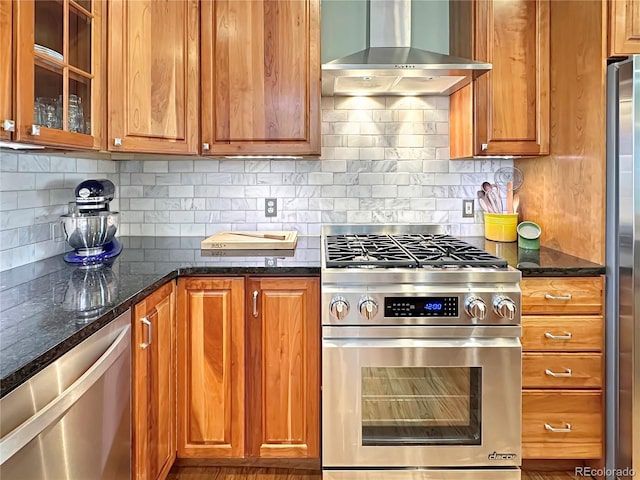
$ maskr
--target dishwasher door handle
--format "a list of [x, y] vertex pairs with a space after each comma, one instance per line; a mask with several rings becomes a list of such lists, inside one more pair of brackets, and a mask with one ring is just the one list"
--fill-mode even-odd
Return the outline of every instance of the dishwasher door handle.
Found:
[[56, 398], [19, 426], [0, 439], [0, 465], [4, 463], [17, 453], [48, 427], [53, 424], [73, 406], [107, 371], [130, 345], [129, 338], [130, 325], [126, 325], [114, 341], [95, 363]]

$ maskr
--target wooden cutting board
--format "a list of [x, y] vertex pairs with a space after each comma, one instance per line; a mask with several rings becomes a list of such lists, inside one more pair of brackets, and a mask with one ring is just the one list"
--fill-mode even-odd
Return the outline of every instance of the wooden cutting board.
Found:
[[[201, 250], [217, 249], [240, 250], [286, 250], [295, 248], [297, 241], [297, 231], [237, 231], [233, 232], [227, 231], [222, 231], [210, 236], [201, 242]], [[286, 239], [280, 240], [265, 238], [261, 238], [239, 235], [236, 233], [263, 234], [269, 234], [284, 235]]]

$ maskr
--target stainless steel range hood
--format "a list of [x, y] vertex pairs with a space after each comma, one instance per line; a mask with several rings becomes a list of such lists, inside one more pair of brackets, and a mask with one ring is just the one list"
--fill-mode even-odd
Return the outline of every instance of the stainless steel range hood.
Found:
[[322, 64], [322, 96], [383, 95], [449, 95], [470, 83], [474, 79], [490, 70], [491, 64], [432, 52], [411, 47], [411, 0], [370, 0], [370, 46], [362, 51]]

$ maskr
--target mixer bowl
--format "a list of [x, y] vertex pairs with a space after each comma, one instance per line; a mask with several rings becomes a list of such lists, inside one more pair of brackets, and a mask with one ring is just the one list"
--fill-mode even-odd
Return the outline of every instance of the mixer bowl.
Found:
[[61, 216], [62, 230], [69, 245], [81, 255], [92, 255], [102, 252], [102, 247], [112, 241], [119, 225], [119, 212], [113, 212], [105, 211], [89, 215], [77, 214], [67, 214]]

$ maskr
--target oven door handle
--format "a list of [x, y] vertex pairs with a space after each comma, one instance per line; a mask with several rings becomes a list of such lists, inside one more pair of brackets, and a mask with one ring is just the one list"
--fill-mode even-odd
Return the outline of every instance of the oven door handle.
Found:
[[516, 348], [521, 349], [521, 344], [519, 338], [469, 338], [465, 339], [455, 338], [426, 338], [417, 339], [413, 338], [409, 339], [405, 338], [400, 339], [362, 338], [353, 339], [341, 338], [332, 338], [330, 339], [323, 339], [323, 348], [354, 348], [358, 349], [365, 348], [455, 348], [473, 349], [482, 348]]
[[522, 337], [522, 329], [521, 325], [481, 326], [460, 325], [448, 326], [426, 326], [414, 325], [392, 326], [337, 326], [323, 325], [322, 330], [323, 339], [340, 339], [353, 341], [381, 339], [387, 341], [391, 339], [400, 340], [404, 339], [413, 340], [461, 340], [466, 341], [484, 339], [510, 339]]

